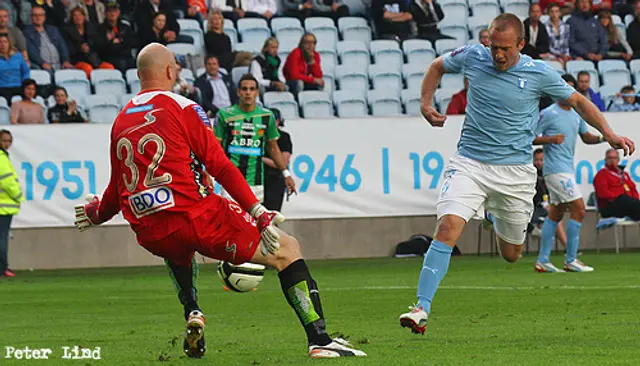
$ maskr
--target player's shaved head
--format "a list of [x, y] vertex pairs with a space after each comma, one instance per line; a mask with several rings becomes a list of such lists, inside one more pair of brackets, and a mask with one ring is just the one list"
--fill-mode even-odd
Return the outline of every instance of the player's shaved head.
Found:
[[525, 31], [523, 22], [515, 15], [510, 13], [503, 13], [496, 17], [491, 23], [489, 27], [489, 32], [495, 31], [500, 32], [504, 32], [510, 29], [514, 31], [518, 39], [518, 41], [524, 38]]
[[151, 43], [143, 48], [138, 55], [137, 60], [137, 70], [141, 85], [141, 90], [150, 89], [155, 89], [172, 90], [177, 75], [177, 66], [174, 55], [168, 48], [161, 44], [157, 43]]

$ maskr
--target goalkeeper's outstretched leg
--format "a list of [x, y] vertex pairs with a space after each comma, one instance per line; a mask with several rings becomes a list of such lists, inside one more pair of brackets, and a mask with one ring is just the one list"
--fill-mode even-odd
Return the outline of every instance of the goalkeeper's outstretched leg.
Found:
[[308, 343], [308, 350], [310, 358], [331, 358], [353, 356], [367, 356], [364, 352], [354, 349], [348, 342], [341, 338], [331, 339], [327, 333], [326, 326], [317, 283], [313, 279], [301, 254], [299, 244], [295, 238], [276, 228], [280, 237], [280, 249], [274, 254], [269, 253], [265, 256], [260, 249], [256, 251], [251, 262], [273, 267], [278, 271], [282, 290], [289, 304], [294, 310], [306, 332]]

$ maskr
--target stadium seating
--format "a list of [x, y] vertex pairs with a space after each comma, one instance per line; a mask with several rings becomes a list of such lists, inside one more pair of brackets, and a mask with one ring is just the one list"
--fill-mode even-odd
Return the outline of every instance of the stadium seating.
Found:
[[279, 18], [275, 18], [271, 20], [271, 28], [273, 33], [279, 41], [279, 52], [289, 52], [293, 49], [298, 46], [300, 40], [304, 32], [300, 22], [297, 18], [287, 17], [281, 17]]
[[310, 17], [305, 19], [304, 23], [306, 31], [313, 33], [317, 40], [316, 49], [327, 49], [334, 50], [338, 41], [338, 31], [332, 19], [328, 17]]
[[368, 111], [366, 97], [364, 91], [348, 90], [340, 90], [333, 93], [333, 99], [338, 117], [344, 118], [347, 117], [363, 117], [368, 115]]
[[631, 76], [629, 71], [625, 62], [621, 60], [603, 60], [598, 63], [598, 70], [602, 78], [603, 85], [617, 86], [619, 90], [622, 86], [631, 85]]
[[206, 74], [206, 69], [205, 67], [201, 67], [197, 69], [196, 74], [195, 73], [196, 78], [204, 74], [205, 72]]
[[413, 89], [420, 90], [421, 84], [426, 70], [426, 66], [422, 64], [416, 63], [411, 63], [403, 65], [403, 76], [406, 82], [407, 89]]
[[191, 84], [193, 84], [195, 80], [195, 78], [193, 72], [189, 69], [182, 69], [179, 74], [182, 79]]
[[436, 53], [432, 47], [431, 42], [424, 40], [420, 40], [417, 39], [413, 40], [405, 40], [402, 44], [402, 48], [409, 64], [414, 63], [422, 63], [423, 65], [427, 65], [431, 63], [436, 57]]
[[511, 1], [506, 3], [503, 10], [507, 13], [511, 13], [517, 15], [522, 21], [528, 17], [529, 3], [530, 2], [521, 0], [515, 1]]
[[195, 55], [199, 54], [198, 50], [195, 48], [197, 47], [192, 44], [186, 43], [171, 43], [167, 45], [167, 47], [170, 51], [177, 55]]
[[109, 94], [118, 96], [127, 93], [127, 88], [126, 83], [119, 70], [97, 69], [91, 71], [91, 82], [93, 85], [96, 94]]
[[267, 108], [278, 108], [281, 112], [284, 118], [298, 118], [299, 115], [298, 110], [298, 104], [295, 100], [294, 96], [289, 92], [267, 92], [263, 94], [264, 104]]
[[421, 116], [421, 98], [419, 89], [408, 89], [402, 91], [401, 94], [402, 101], [405, 108], [406, 114], [412, 116]]
[[87, 96], [91, 94], [90, 84], [85, 72], [77, 69], [68, 69], [64, 70], [59, 70], [55, 71], [54, 76], [57, 85], [65, 87], [69, 96], [77, 101], [81, 102]]
[[444, 74], [441, 80], [440, 87], [444, 89], [449, 89], [458, 90], [458, 91], [464, 88], [464, 75], [460, 74]]
[[402, 90], [403, 80], [400, 72], [383, 64], [375, 64], [369, 66], [369, 76], [372, 82], [373, 88], [376, 89]]
[[322, 91], [301, 91], [298, 95], [298, 101], [303, 113], [303, 117], [308, 118], [327, 118], [334, 117], [333, 104], [329, 93]]
[[233, 68], [231, 74], [234, 85], [238, 85], [238, 83], [241, 77], [249, 72], [249, 67], [247, 66], [238, 66]]
[[136, 94], [125, 94], [121, 96], [120, 100], [120, 104], [123, 109], [129, 101], [131, 101]]
[[[223, 28], [224, 33], [228, 35], [231, 41], [232, 50], [233, 48], [234, 50], [236, 46], [239, 41], [238, 40], [238, 32], [234, 26], [233, 22], [229, 19], [225, 19], [224, 23]], [[205, 24], [205, 30], [207, 29]]]
[[441, 27], [447, 25], [453, 24], [464, 25], [468, 23], [468, 18], [469, 10], [465, 1], [459, 1], [457, 2], [445, 3], [441, 3], [441, 7], [445, 16], [445, 17], [439, 25]]
[[468, 30], [466, 24], [461, 24], [455, 25], [450, 25], [440, 26], [440, 31], [442, 34], [456, 38], [459, 41], [465, 43], [468, 41], [469, 35]]
[[402, 115], [402, 103], [399, 96], [399, 91], [380, 89], [370, 90], [367, 94], [367, 99], [373, 116], [398, 116]]
[[379, 64], [383, 64], [390, 68], [395, 67], [397, 71], [400, 71], [403, 63], [403, 54], [399, 47], [398, 43], [394, 41], [388, 40], [376, 40], [371, 42], [370, 47], [371, 51], [371, 55], [373, 56], [374, 63]]
[[325, 63], [327, 67], [331, 67], [335, 68], [338, 64], [338, 58], [335, 49], [317, 49], [316, 51], [320, 55], [321, 65]]
[[10, 115], [10, 108], [8, 107], [8, 103], [6, 99], [4, 97], [0, 97], [0, 125], [7, 125], [11, 124]]
[[255, 55], [259, 54], [263, 46], [265, 40], [261, 41], [257, 40], [253, 39], [253, 40], [244, 41], [236, 45], [235, 50], [239, 52], [247, 52], [251, 53]]
[[323, 79], [325, 83], [323, 90], [324, 91], [330, 93], [331, 93], [336, 89], [335, 82], [335, 70], [331, 68], [327, 68], [323, 67]]
[[125, 77], [131, 93], [136, 94], [140, 91], [140, 82], [137, 73], [137, 69], [128, 69], [125, 74]]
[[342, 17], [338, 19], [338, 28], [343, 40], [348, 41], [359, 41], [363, 43], [368, 46], [372, 40], [371, 33], [371, 28], [369, 27], [365, 18], [357, 17]]
[[199, 54], [203, 54], [204, 48], [204, 35], [200, 25], [197, 20], [193, 19], [176, 19], [180, 27], [180, 35], [186, 35], [191, 36], [194, 40], [194, 45], [198, 53]]
[[456, 39], [438, 39], [440, 40], [436, 40], [435, 45], [436, 51], [438, 55], [442, 55], [446, 53], [450, 52], [464, 45], [464, 42], [460, 41]]
[[565, 71], [562, 63], [558, 61], [555, 61], [545, 60], [545, 63], [551, 67], [556, 70], [561, 74], [564, 74]]
[[478, 18], [483, 19], [488, 22], [489, 22], [495, 17], [500, 14], [500, 10], [499, 5], [495, 2], [484, 0], [479, 0], [474, 5], [470, 5], [474, 18]]
[[337, 52], [342, 64], [352, 64], [361, 65], [365, 68], [370, 62], [370, 57], [368, 49], [364, 42], [358, 41], [340, 41], [337, 45]]
[[435, 93], [434, 98], [436, 103], [438, 107], [439, 112], [443, 114], [446, 113], [446, 110], [450, 102], [453, 95], [459, 91], [455, 89], [438, 89]]
[[600, 85], [599, 76], [593, 62], [588, 60], [574, 60], [572, 61], [568, 61], [565, 66], [567, 73], [572, 74], [577, 80], [577, 76], [580, 71], [588, 71], [591, 77], [590, 80], [591, 88], [598, 92]]
[[267, 24], [267, 20], [260, 18], [242, 18], [237, 21], [237, 29], [243, 43], [247, 42], [252, 43], [257, 43], [262, 45], [267, 38], [271, 36], [271, 31]]
[[609, 85], [605, 84], [600, 87], [599, 92], [606, 106], [607, 110], [615, 103], [617, 98], [617, 94], [620, 92], [621, 86], [615, 85]]
[[85, 100], [86, 106], [89, 113], [90, 120], [91, 122], [106, 123], [113, 123], [120, 110], [120, 106], [115, 95], [89, 95]]
[[490, 20], [485, 18], [471, 17], [473, 18], [469, 18], [467, 25], [472, 36], [472, 39], [478, 39], [478, 35], [481, 30], [484, 29], [488, 28], [488, 24]]
[[358, 65], [351, 65], [347, 64], [337, 66], [335, 70], [336, 79], [338, 82], [340, 90], [360, 90], [365, 91], [369, 89], [367, 69], [363, 68]]
[[38, 86], [47, 86], [52, 84], [52, 79], [51, 75], [48, 71], [44, 70], [30, 70], [30, 74], [31, 78], [35, 80]]

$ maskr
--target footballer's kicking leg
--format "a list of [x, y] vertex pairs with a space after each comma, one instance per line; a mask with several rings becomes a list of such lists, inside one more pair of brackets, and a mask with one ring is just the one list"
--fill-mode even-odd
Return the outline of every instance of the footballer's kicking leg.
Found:
[[367, 356], [364, 352], [354, 349], [342, 338], [331, 339], [327, 333], [319, 292], [317, 284], [311, 276], [308, 268], [301, 254], [299, 245], [296, 239], [277, 228], [280, 236], [280, 249], [274, 254], [263, 255], [262, 250], [256, 250], [251, 262], [273, 267], [278, 271], [282, 290], [289, 304], [295, 312], [306, 332], [308, 343], [308, 350], [310, 358], [332, 358], [350, 356]]
[[567, 237], [566, 253], [565, 257], [564, 270], [572, 272], [590, 272], [594, 270], [592, 267], [584, 265], [581, 261], [577, 259], [577, 255], [579, 246], [579, 232], [586, 213], [584, 202], [582, 198], [573, 201], [568, 204], [570, 212], [570, 219], [568, 220], [566, 233]]
[[[543, 224], [540, 249], [538, 258], [534, 267], [536, 272], [545, 273], [553, 273], [564, 272], [564, 271], [554, 266], [550, 261], [550, 256], [556, 236], [557, 229], [563, 217], [567, 207], [563, 202], [559, 204], [553, 204], [549, 206], [549, 213]], [[567, 231], [569, 232], [572, 226], [568, 226]]]
[[205, 320], [204, 315], [197, 302], [197, 291], [195, 287], [195, 280], [197, 279], [199, 270], [195, 257], [192, 257], [191, 261], [188, 265], [180, 264], [176, 261], [165, 259], [165, 263], [169, 270], [169, 274], [178, 293], [178, 297], [184, 309], [184, 315], [186, 322], [186, 333], [183, 345], [184, 351], [187, 356], [193, 358], [201, 358], [206, 351], [204, 335]]

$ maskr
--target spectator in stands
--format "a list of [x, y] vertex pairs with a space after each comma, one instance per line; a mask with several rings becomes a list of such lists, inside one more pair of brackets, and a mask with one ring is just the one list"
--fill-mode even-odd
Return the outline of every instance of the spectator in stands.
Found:
[[68, 4], [67, 8], [69, 13], [68, 18], [69, 22], [71, 22], [73, 16], [72, 12], [78, 7], [82, 9], [85, 15], [86, 21], [92, 24], [96, 27], [101, 24], [102, 24], [105, 18], [105, 5], [101, 1], [95, 0], [73, 0]]
[[591, 0], [593, 1], [592, 8], [592, 13], [596, 14], [600, 12], [601, 11], [606, 10], [611, 11], [611, 10], [613, 6], [613, 0]]
[[231, 40], [228, 35], [224, 31], [224, 20], [223, 13], [218, 10], [212, 10], [208, 19], [207, 31], [204, 36], [205, 46], [207, 55], [216, 56], [222, 68], [226, 69], [229, 75], [234, 66], [249, 66], [253, 57], [253, 53], [241, 51], [241, 52], [232, 51]]
[[10, 42], [16, 49], [17, 51], [21, 53], [27, 64], [29, 64], [28, 57], [27, 46], [25, 38], [21, 30], [16, 27], [9, 27], [9, 11], [4, 8], [0, 8], [0, 34], [7, 34]]
[[467, 100], [468, 80], [466, 76], [464, 78], [464, 89], [457, 93], [453, 95], [450, 102], [447, 107], [446, 112], [447, 115], [465, 114], [466, 110]]
[[548, 10], [551, 4], [557, 4], [560, 8], [562, 16], [563, 15], [571, 14], [575, 8], [574, 0], [539, 0], [539, 4], [543, 13], [547, 13], [548, 15]]
[[434, 49], [435, 47], [435, 41], [439, 39], [454, 39], [454, 37], [448, 36], [441, 33], [438, 28], [438, 23], [443, 19], [445, 15], [442, 10], [440, 4], [433, 0], [417, 0], [412, 3], [411, 11], [412, 17], [416, 24], [417, 25], [418, 37], [432, 42]]
[[539, 21], [542, 14], [540, 7], [537, 3], [532, 3], [529, 8], [529, 17], [524, 22], [526, 44], [521, 53], [526, 54], [535, 59], [547, 59], [550, 57], [549, 42], [549, 36], [546, 29], [546, 26]]
[[388, 39], [392, 39], [400, 42], [409, 38], [411, 34], [411, 23], [413, 19], [410, 2], [405, 0], [373, 0], [371, 7], [372, 16], [375, 23], [378, 38]]
[[[267, 155], [262, 158], [264, 165], [264, 197], [263, 204], [267, 209], [272, 210], [281, 211], [284, 195], [286, 191], [285, 179], [273, 160], [268, 155], [270, 151], [266, 150]], [[290, 134], [284, 130], [284, 119], [277, 108], [270, 108], [273, 114], [280, 136], [277, 142], [279, 148], [285, 161], [286, 166], [288, 167], [292, 153], [292, 143]]]
[[25, 26], [24, 31], [24, 35], [27, 41], [27, 46], [30, 62], [31, 60], [31, 68], [40, 68], [52, 72], [62, 68], [69, 69], [74, 67], [69, 61], [69, 57], [68, 48], [66, 42], [56, 27], [46, 24], [45, 10], [40, 6], [35, 5], [32, 9], [31, 14], [33, 24]]
[[220, 71], [220, 67], [217, 57], [208, 55], [205, 62], [206, 72], [196, 79], [195, 84], [200, 93], [203, 108], [206, 110], [210, 117], [216, 116], [218, 110], [232, 105], [238, 103], [238, 96], [232, 81], [228, 75]]
[[97, 69], [114, 69], [113, 65], [100, 59], [98, 55], [98, 51], [102, 46], [100, 42], [102, 38], [98, 36], [98, 29], [96, 25], [87, 21], [85, 11], [80, 7], [76, 7], [71, 12], [71, 23], [64, 29], [64, 33], [69, 49], [69, 53], [70, 59], [76, 68], [84, 71], [89, 79], [92, 70]]
[[569, 46], [572, 57], [578, 60], [587, 59], [596, 62], [601, 61], [606, 54], [608, 47], [607, 36], [605, 31], [591, 12], [591, 0], [576, 0], [576, 10], [568, 21], [570, 28], [570, 37]]
[[620, 33], [619, 29], [613, 23], [611, 14], [608, 10], [604, 10], [599, 13], [598, 18], [607, 35], [607, 41], [608, 47], [605, 58], [620, 58], [628, 61], [632, 59], [633, 51], [626, 40], [624, 35]]
[[1, 130], [0, 133], [0, 226], [0, 276], [11, 277], [15, 277], [15, 273], [8, 267], [8, 248], [9, 234], [11, 223], [13, 216], [18, 214], [21, 202], [25, 199], [21, 190], [16, 172], [9, 159], [8, 151], [13, 141], [12, 134], [7, 130]]
[[244, 17], [261, 17], [269, 21], [277, 12], [277, 4], [275, 0], [247, 0], [246, 4]]
[[176, 58], [176, 64], [178, 68], [177, 71], [178, 76], [174, 85], [173, 93], [181, 95], [198, 103], [200, 103], [200, 99], [198, 91], [193, 84], [183, 78], [181, 74], [181, 71], [183, 67], [181, 62]]
[[77, 102], [74, 100], [68, 100], [68, 95], [66, 89], [63, 87], [56, 87], [54, 93], [56, 104], [48, 110], [47, 116], [50, 123], [84, 123], [89, 122], [83, 118], [78, 109]]
[[23, 30], [25, 25], [31, 24], [31, 20], [30, 16], [32, 8], [32, 3], [28, 0], [0, 0], [0, 6], [8, 10], [10, 15], [9, 24], [10, 27], [16, 27]]
[[180, 8], [181, 12], [184, 14], [184, 18], [196, 20], [199, 24], [201, 29], [203, 28], [203, 23], [207, 15], [208, 10], [207, 7], [207, 0], [180, 0], [182, 4]]
[[599, 93], [595, 92], [590, 86], [590, 76], [589, 72], [585, 71], [580, 71], [578, 74], [578, 81], [576, 90], [588, 99], [595, 105], [597, 106], [600, 111], [606, 111], [606, 107]]
[[629, 217], [636, 221], [640, 221], [640, 202], [638, 192], [635, 184], [628, 173], [624, 171], [624, 166], [619, 166], [620, 162], [620, 157], [618, 151], [614, 149], [610, 149], [606, 151], [605, 161], [605, 165], [596, 175], [593, 182], [598, 205], [598, 209], [603, 218], [614, 217], [622, 218]]
[[17, 52], [6, 33], [0, 33], [0, 96], [5, 97], [10, 104], [12, 96], [20, 94], [22, 82], [30, 77], [30, 70], [21, 53]]
[[266, 91], [285, 91], [285, 86], [286, 82], [283, 71], [284, 65], [278, 55], [278, 40], [274, 37], [269, 37], [264, 44], [261, 53], [255, 57], [251, 63], [249, 71], [258, 81], [259, 86], [262, 94]]
[[[533, 163], [537, 171], [536, 192], [533, 200], [534, 206], [534, 210], [528, 230], [534, 237], [541, 237], [541, 228], [544, 221], [548, 215], [549, 205], [549, 192], [542, 172], [544, 163], [544, 151], [542, 148], [538, 148], [534, 151], [533, 158], [534, 156]], [[556, 237], [563, 247], [566, 247], [566, 233], [563, 225], [558, 225], [556, 233]]]
[[283, 0], [283, 4], [285, 8], [284, 15], [292, 17], [297, 17], [301, 22], [308, 17], [313, 16], [313, 2], [310, 0]]
[[283, 72], [290, 90], [296, 97], [299, 91], [308, 90], [322, 90], [324, 86], [323, 73], [322, 73], [320, 56], [315, 50], [317, 41], [315, 36], [311, 33], [305, 33], [301, 38], [298, 47], [293, 50], [289, 55], [286, 60]]
[[629, 25], [627, 29], [627, 40], [630, 44], [633, 51], [633, 59], [640, 59], [640, 0], [636, 0], [635, 5], [635, 16], [633, 21]]
[[64, 1], [60, 0], [38, 0], [37, 3], [41, 5], [45, 9], [46, 17], [46, 23], [58, 27], [63, 27], [66, 25], [67, 13], [67, 8], [64, 6], [69, 3], [67, 0]]
[[99, 26], [98, 32], [102, 46], [100, 47], [99, 54], [102, 59], [111, 64], [117, 69], [124, 73], [128, 69], [136, 67], [135, 61], [132, 55], [132, 51], [137, 45], [137, 38], [131, 27], [120, 20], [120, 8], [118, 3], [114, 1], [107, 3], [104, 23]]
[[478, 36], [479, 43], [485, 46], [485, 47], [489, 47], [490, 45], [490, 39], [488, 29], [487, 30], [486, 28], [479, 31]]
[[154, 41], [158, 39], [158, 26], [153, 24], [158, 13], [164, 14], [164, 26], [159, 29], [162, 29], [161, 36], [162, 44], [175, 43], [188, 43], [193, 44], [195, 40], [190, 36], [180, 34], [180, 27], [173, 12], [172, 6], [170, 0], [141, 0], [138, 4], [134, 13], [134, 17], [137, 25], [137, 32], [141, 42], [140, 49], [150, 43], [150, 40]]
[[623, 103], [621, 104], [615, 104], [611, 107], [610, 111], [615, 112], [625, 112], [640, 111], [640, 105], [637, 101], [636, 96], [636, 91], [633, 86], [629, 85], [630, 86], [624, 86], [620, 91], [618, 97], [622, 99]]
[[44, 113], [42, 105], [33, 101], [36, 96], [36, 89], [37, 85], [34, 79], [25, 79], [21, 86], [22, 90], [21, 95], [23, 100], [12, 103], [11, 108], [11, 124], [44, 124]]
[[209, 23], [211, 22], [210, 18], [211, 16], [211, 12], [221, 12], [224, 18], [232, 20], [235, 24], [239, 17], [236, 11], [236, 4], [235, 0], [211, 0], [210, 7], [212, 9], [209, 13]]
[[549, 51], [551, 55], [551, 59], [560, 62], [564, 65], [568, 61], [572, 60], [569, 48], [570, 26], [561, 19], [561, 6], [557, 3], [553, 3], [548, 6], [549, 21], [546, 25], [546, 28], [549, 39]]
[[312, 16], [318, 16], [331, 17], [337, 25], [337, 20], [341, 17], [345, 17], [350, 15], [350, 11], [348, 6], [344, 4], [343, 0], [312, 0]]

